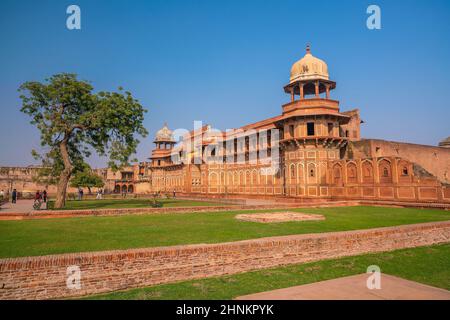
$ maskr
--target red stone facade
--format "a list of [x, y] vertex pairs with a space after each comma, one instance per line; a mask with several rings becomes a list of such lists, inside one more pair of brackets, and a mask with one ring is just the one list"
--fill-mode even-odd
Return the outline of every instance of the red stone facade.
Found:
[[[384, 200], [450, 203], [450, 152], [448, 148], [396, 143], [378, 140], [362, 140], [360, 133], [361, 120], [358, 109], [340, 112], [339, 101], [330, 98], [330, 91], [336, 87], [336, 83], [328, 79], [328, 66], [322, 61], [312, 56], [308, 48], [307, 55], [292, 67], [290, 83], [283, 88], [291, 96], [291, 101], [283, 105], [281, 115], [254, 123], [228, 132], [215, 132], [209, 125], [190, 132], [179, 147], [175, 147], [171, 132], [166, 126], [158, 132], [155, 142], [157, 147], [152, 154], [148, 176], [150, 185], [146, 192], [179, 192], [204, 196], [269, 198], [282, 196], [295, 198], [326, 199], [351, 199]], [[280, 157], [275, 167], [264, 163], [265, 158], [257, 155], [256, 159], [249, 159], [252, 152], [266, 151], [268, 158], [275, 148]], [[190, 146], [198, 138], [202, 144], [190, 154]], [[212, 154], [224, 158], [221, 163], [207, 160]], [[195, 163], [193, 153], [204, 155], [200, 162]], [[173, 160], [177, 154], [185, 160], [180, 163]], [[272, 134], [275, 129], [278, 133], [277, 139]], [[236, 161], [241, 156], [244, 161]], [[232, 161], [228, 161], [230, 153]]]
[[155, 147], [149, 161], [125, 168], [115, 173], [108, 169], [98, 170], [106, 182], [106, 191], [118, 193], [136, 193], [140, 194], [160, 192], [173, 193], [205, 197], [235, 197], [247, 198], [290, 197], [298, 199], [348, 199], [385, 200], [450, 203], [450, 148], [418, 145], [377, 140], [361, 140], [360, 126], [362, 122], [358, 109], [341, 111], [339, 100], [331, 99], [331, 92], [336, 86], [336, 82], [330, 80], [326, 63], [313, 56], [309, 48], [305, 56], [293, 65], [289, 82], [283, 89], [290, 97], [290, 101], [282, 106], [280, 115], [225, 132], [215, 130], [207, 125], [185, 134], [182, 142], [177, 146], [172, 132], [166, 125], [155, 135]]

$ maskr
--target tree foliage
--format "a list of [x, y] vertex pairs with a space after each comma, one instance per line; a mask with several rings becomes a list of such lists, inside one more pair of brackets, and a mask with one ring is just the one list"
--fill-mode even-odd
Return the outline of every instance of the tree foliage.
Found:
[[104, 182], [102, 178], [98, 175], [93, 172], [89, 166], [86, 166], [84, 170], [76, 172], [70, 182], [71, 186], [76, 188], [80, 187], [84, 187], [88, 188], [90, 194], [91, 188], [94, 187], [100, 188], [104, 186]]
[[91, 156], [91, 149], [101, 156], [108, 156], [108, 166], [114, 169], [127, 165], [130, 157], [134, 153], [139, 142], [136, 136], [146, 137], [147, 132], [143, 125], [144, 115], [146, 111], [131, 93], [120, 88], [117, 92], [102, 92], [95, 93], [91, 84], [86, 81], [78, 80], [76, 75], [64, 73], [53, 76], [43, 82], [27, 82], [21, 85], [19, 89], [22, 106], [21, 111], [31, 117], [31, 123], [37, 127], [40, 132], [41, 148], [46, 151], [39, 153], [33, 149], [33, 155], [41, 159], [44, 167], [48, 168], [47, 176], [56, 177], [58, 189], [55, 209], [64, 206], [68, 182], [72, 174], [82, 168], [85, 158]]

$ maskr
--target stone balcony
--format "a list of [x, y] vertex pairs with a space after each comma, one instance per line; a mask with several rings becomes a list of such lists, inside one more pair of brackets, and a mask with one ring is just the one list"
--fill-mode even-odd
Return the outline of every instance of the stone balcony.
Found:
[[298, 100], [282, 105], [283, 111], [283, 115], [294, 113], [300, 115], [304, 115], [322, 113], [339, 113], [339, 101], [335, 100], [319, 98], [313, 98], [307, 99]]

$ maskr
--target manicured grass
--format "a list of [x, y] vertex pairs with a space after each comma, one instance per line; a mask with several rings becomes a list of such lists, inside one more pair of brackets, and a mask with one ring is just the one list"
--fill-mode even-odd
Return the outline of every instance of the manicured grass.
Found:
[[[152, 199], [104, 199], [100, 200], [82, 200], [84, 201], [71, 200], [66, 202], [66, 206], [62, 209], [57, 210], [66, 210], [89, 209], [105, 209], [128, 208], [150, 208], [153, 201]], [[215, 202], [195, 201], [191, 200], [173, 199], [158, 199], [157, 201], [163, 205], [163, 207], [180, 207], [203, 206], [208, 206], [223, 205], [223, 204]], [[52, 209], [54, 202], [49, 200], [49, 209]]]
[[313, 208], [292, 209], [301, 212], [323, 214], [327, 219], [323, 221], [309, 221], [266, 224], [236, 220], [234, 216], [240, 211], [228, 212], [176, 214], [133, 215], [106, 217], [83, 217], [27, 220], [15, 221], [0, 221], [0, 258], [63, 253], [146, 247], [201, 243], [215, 243], [272, 236], [362, 229], [434, 221], [450, 220], [450, 212], [437, 210], [373, 207], [361, 207]]
[[278, 289], [364, 273], [369, 265], [376, 265], [381, 268], [381, 272], [418, 282], [450, 290], [450, 244], [399, 250], [390, 252], [364, 255], [288, 266], [227, 276], [175, 283], [131, 290], [102, 295], [88, 297], [87, 299], [197, 299], [231, 299], [244, 295]]

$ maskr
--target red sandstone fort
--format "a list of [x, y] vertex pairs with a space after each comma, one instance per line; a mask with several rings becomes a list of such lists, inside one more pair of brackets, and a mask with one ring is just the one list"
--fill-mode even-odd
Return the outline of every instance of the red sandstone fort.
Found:
[[[292, 66], [289, 82], [283, 89], [290, 97], [290, 102], [282, 106], [282, 114], [227, 132], [212, 133], [211, 126], [205, 126], [186, 135], [181, 143], [177, 143], [167, 125], [157, 132], [155, 139], [156, 148], [152, 152], [150, 161], [142, 162], [115, 172], [109, 169], [98, 169], [97, 173], [103, 177], [109, 192], [142, 194], [158, 192], [174, 192], [191, 196], [245, 198], [271, 198], [275, 197], [330, 200], [342, 199], [450, 203], [450, 137], [444, 140], [437, 146], [430, 146], [360, 138], [361, 119], [358, 110], [341, 111], [338, 100], [331, 99], [331, 92], [336, 86], [336, 82], [330, 80], [326, 63], [312, 55], [308, 46], [305, 56]], [[31, 192], [45, 188], [51, 193], [56, 190], [54, 186], [42, 186], [32, 180], [38, 169], [34, 167], [19, 168], [0, 167], [0, 189], [7, 190], [14, 188], [21, 192]], [[225, 161], [209, 161], [205, 158], [195, 161], [198, 153]], [[278, 159], [269, 163], [265, 159], [272, 158], [275, 152]], [[196, 138], [200, 143], [196, 148], [191, 147]]]

